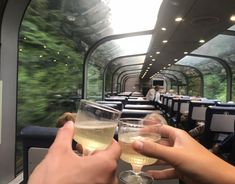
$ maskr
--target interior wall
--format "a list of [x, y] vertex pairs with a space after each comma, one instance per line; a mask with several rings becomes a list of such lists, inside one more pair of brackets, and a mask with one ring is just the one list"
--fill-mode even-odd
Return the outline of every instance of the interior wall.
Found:
[[0, 53], [1, 68], [0, 74], [2, 82], [2, 124], [0, 150], [1, 159], [0, 170], [0, 183], [7, 183], [15, 178], [15, 150], [16, 128], [16, 109], [17, 99], [16, 101], [17, 93], [17, 71], [18, 49], [18, 34], [19, 28], [24, 11], [28, 4], [29, 0], [16, 1], [14, 0], [8, 0], [6, 7], [4, 11], [3, 17], [1, 25], [1, 48]]

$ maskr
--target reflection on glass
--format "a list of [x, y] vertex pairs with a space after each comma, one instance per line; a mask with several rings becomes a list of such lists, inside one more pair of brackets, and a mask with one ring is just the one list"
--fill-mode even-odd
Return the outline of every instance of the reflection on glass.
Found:
[[144, 35], [140, 36], [136, 36], [109, 41], [99, 46], [93, 53], [89, 61], [89, 63], [95, 63], [100, 66], [104, 67], [108, 62], [109, 61], [117, 57], [128, 55], [131, 55], [145, 53], [147, 52], [152, 35]]
[[197, 49], [192, 52], [194, 54], [198, 54], [210, 56], [215, 56], [220, 58], [224, 60], [229, 64], [231, 68], [235, 67], [235, 36], [227, 35], [223, 35], [221, 34], [212, 39]]
[[235, 25], [234, 25], [232, 26], [227, 30], [235, 31]]

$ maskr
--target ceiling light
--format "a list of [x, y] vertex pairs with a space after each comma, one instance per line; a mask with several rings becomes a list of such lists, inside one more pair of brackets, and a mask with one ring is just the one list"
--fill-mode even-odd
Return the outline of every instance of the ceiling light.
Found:
[[188, 54], [188, 52], [184, 52], [184, 54]]
[[76, 17], [69, 15], [68, 14], [67, 19], [68, 21], [73, 22], [76, 20]]
[[232, 15], [230, 18], [231, 21], [235, 21], [235, 15]]
[[166, 28], [164, 27], [161, 28], [162, 31], [166, 31]]
[[157, 59], [152, 59], [152, 61], [155, 61]]
[[166, 43], [168, 42], [168, 40], [164, 40], [161, 42]]
[[205, 40], [201, 39], [200, 41], [199, 39], [199, 43], [205, 43]]
[[152, 58], [152, 55], [148, 56], [151, 58]]
[[174, 61], [178, 61], [178, 59], [174, 59]]
[[181, 17], [176, 17], [175, 20], [176, 22], [180, 22], [184, 19]]
[[171, 64], [168, 64], [168, 66], [171, 66]]
[[147, 69], [150, 69], [150, 67], [147, 67]]
[[150, 63], [149, 66], [152, 66], [152, 63]]
[[156, 54], [160, 54], [159, 50], [158, 52], [157, 50]]
[[164, 71], [166, 68], [167, 67], [163, 67]]

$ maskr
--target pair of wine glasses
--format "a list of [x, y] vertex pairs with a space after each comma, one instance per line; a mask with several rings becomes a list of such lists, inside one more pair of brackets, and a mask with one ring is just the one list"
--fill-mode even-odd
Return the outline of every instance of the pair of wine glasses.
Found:
[[92, 154], [91, 153], [96, 150], [102, 150], [106, 148], [112, 141], [115, 131], [118, 131], [118, 141], [122, 150], [121, 159], [128, 163], [132, 165], [132, 170], [120, 172], [119, 178], [123, 183], [128, 184], [152, 184], [154, 179], [150, 176], [140, 171], [144, 165], [150, 165], [156, 162], [158, 159], [147, 157], [138, 153], [132, 149], [132, 143], [136, 140], [147, 140], [155, 142], [158, 142], [161, 138], [160, 134], [156, 133], [156, 129], [161, 126], [161, 122], [154, 122], [147, 119], [127, 118], [120, 118], [121, 112], [117, 110], [110, 107], [85, 100], [81, 100], [76, 118], [75, 125], [75, 130], [74, 139], [82, 145], [83, 149], [83, 154], [86, 155]]

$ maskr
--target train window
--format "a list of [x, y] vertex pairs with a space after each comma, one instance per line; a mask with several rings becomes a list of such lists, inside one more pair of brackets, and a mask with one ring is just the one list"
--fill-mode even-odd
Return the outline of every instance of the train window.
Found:
[[228, 29], [228, 30], [235, 31], [235, 25], [233, 26]]
[[176, 64], [180, 64], [192, 66], [198, 69], [203, 74], [204, 84], [204, 96], [207, 98], [214, 99], [218, 99], [222, 101], [226, 101], [226, 95], [225, 97], [227, 86], [227, 75], [225, 70], [221, 64], [217, 61], [213, 59], [200, 57], [190, 56], [186, 56], [178, 62]]
[[[65, 14], [61, 8], [61, 1], [33, 0], [28, 7], [21, 25], [19, 37], [19, 57], [18, 80], [18, 93], [17, 116], [17, 135], [19, 135], [20, 130], [27, 125], [54, 126], [57, 118], [65, 111], [76, 111], [77, 103], [80, 97], [77, 91], [82, 88], [83, 59], [87, 46], [78, 35], [72, 32], [73, 26], [75, 23], [70, 20], [66, 19]], [[22, 167], [22, 153], [19, 136], [17, 136], [16, 155], [16, 172], [20, 171]]]
[[233, 59], [234, 55], [235, 47], [235, 34], [234, 32], [234, 36], [221, 34], [222, 35], [219, 35], [214, 38], [200, 47], [191, 53], [196, 54], [211, 56], [219, 57], [220, 58], [227, 62], [231, 67], [235, 66], [235, 60]]

